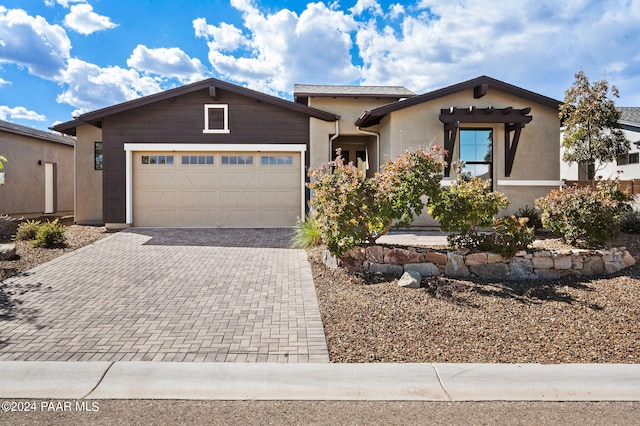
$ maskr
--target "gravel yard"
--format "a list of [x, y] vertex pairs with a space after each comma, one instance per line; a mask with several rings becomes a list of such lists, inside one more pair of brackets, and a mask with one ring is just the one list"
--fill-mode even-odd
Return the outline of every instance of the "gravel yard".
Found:
[[[518, 282], [488, 282], [442, 278], [423, 279], [421, 289], [398, 289], [396, 279], [372, 274], [350, 274], [343, 270], [329, 270], [320, 261], [320, 248], [308, 250], [332, 363], [380, 362], [444, 362], [513, 363], [640, 363], [640, 268], [637, 264], [610, 277]], [[611, 246], [626, 246], [636, 258], [640, 255], [637, 235], [623, 235]], [[543, 247], [562, 247], [556, 239], [537, 244]]]

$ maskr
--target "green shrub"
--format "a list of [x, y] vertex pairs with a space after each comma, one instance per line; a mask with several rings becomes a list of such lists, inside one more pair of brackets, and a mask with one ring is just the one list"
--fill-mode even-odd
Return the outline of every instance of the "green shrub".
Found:
[[444, 166], [442, 147], [436, 146], [430, 152], [421, 149], [409, 150], [393, 161], [387, 161], [373, 178], [367, 179], [361, 175], [356, 167], [351, 164], [345, 164], [341, 156], [334, 161], [309, 171], [309, 175], [312, 180], [308, 186], [314, 192], [310, 203], [315, 210], [315, 216], [322, 239], [333, 254], [340, 256], [356, 245], [369, 244], [389, 230], [394, 220], [398, 220], [400, 224], [409, 224], [424, 208], [423, 196], [433, 198], [439, 190], [442, 170]]
[[494, 218], [494, 231], [491, 242], [493, 246], [491, 251], [497, 252], [508, 258], [513, 257], [515, 253], [521, 250], [526, 250], [529, 245], [534, 242], [534, 228], [530, 227], [528, 223], [528, 218], [524, 217], [520, 218], [513, 216], [506, 216], [499, 218]]
[[636, 210], [629, 210], [621, 215], [620, 222], [620, 231], [627, 233], [640, 233], [640, 211]]
[[429, 206], [429, 213], [438, 221], [441, 230], [456, 232], [463, 234], [473, 234], [477, 235], [481, 228], [492, 226], [493, 218], [498, 212], [500, 208], [506, 208], [509, 204], [507, 199], [501, 192], [491, 192], [491, 181], [477, 177], [467, 178], [460, 176], [451, 186], [443, 188], [438, 195]]
[[314, 217], [308, 216], [305, 221], [300, 221], [296, 224], [294, 237], [293, 240], [293, 248], [305, 248], [318, 245], [322, 242], [322, 238], [318, 223], [318, 222]]
[[33, 240], [36, 236], [41, 224], [41, 222], [33, 220], [28, 220], [18, 225], [16, 237], [20, 240], [28, 241], [29, 240]]
[[57, 219], [52, 222], [46, 222], [40, 225], [38, 230], [32, 243], [35, 246], [48, 248], [63, 247], [65, 244], [65, 226], [61, 225]]
[[515, 214], [516, 218], [528, 218], [528, 226], [538, 230], [542, 228], [541, 214], [540, 210], [535, 207], [526, 205], [526, 206], [519, 208]]
[[576, 245], [580, 240], [586, 248], [593, 248], [601, 246], [608, 240], [614, 238], [620, 231], [620, 216], [630, 209], [629, 205], [630, 197], [620, 189], [617, 181], [603, 181], [598, 182], [595, 188], [589, 186], [583, 187], [572, 186], [553, 191], [546, 196], [536, 200], [536, 206], [543, 211], [541, 218], [544, 227], [561, 236], [564, 241]]

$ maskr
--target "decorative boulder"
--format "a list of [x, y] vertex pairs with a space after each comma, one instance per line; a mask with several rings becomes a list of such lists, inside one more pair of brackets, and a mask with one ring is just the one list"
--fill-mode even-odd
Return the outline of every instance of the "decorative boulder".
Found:
[[16, 253], [16, 247], [14, 243], [9, 243], [5, 244], [0, 244], [0, 261], [10, 260], [14, 258]]
[[409, 270], [402, 275], [398, 282], [398, 287], [413, 288], [420, 288], [421, 276], [418, 272]]

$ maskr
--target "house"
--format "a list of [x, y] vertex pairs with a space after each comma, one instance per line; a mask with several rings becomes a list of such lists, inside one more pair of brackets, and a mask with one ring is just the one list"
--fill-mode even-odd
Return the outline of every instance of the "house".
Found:
[[[293, 225], [305, 212], [305, 168], [309, 161], [309, 118], [334, 123], [338, 117], [330, 113], [214, 79], [202, 81], [85, 114], [71, 121], [57, 125], [54, 130], [77, 136], [77, 151], [76, 222], [82, 224], [103, 223], [112, 228], [127, 226], [226, 227], [272, 227]], [[95, 169], [101, 157], [100, 170]]]
[[[374, 173], [387, 158], [394, 158], [410, 147], [428, 147], [434, 144], [441, 144], [449, 152], [443, 185], [450, 184], [456, 177], [451, 164], [462, 159], [466, 164], [465, 170], [474, 175], [492, 179], [493, 189], [504, 193], [512, 203], [505, 213], [511, 214], [524, 205], [533, 205], [536, 198], [543, 196], [561, 185], [559, 152], [560, 138], [559, 101], [529, 91], [486, 76], [480, 77], [416, 96], [402, 89], [390, 87], [387, 98], [380, 89], [376, 92], [369, 88], [353, 88], [339, 92], [330, 86], [297, 86], [293, 97], [309, 106], [337, 113], [341, 118], [334, 124], [312, 118], [310, 147], [312, 168], [331, 159], [332, 153], [337, 147], [347, 148], [348, 160], [368, 159], [368, 174]], [[423, 214], [413, 224], [417, 226], [428, 226], [436, 224], [427, 214]], [[389, 97], [403, 98], [389, 103]]]
[[0, 175], [0, 182], [5, 182], [0, 188], [0, 213], [18, 216], [36, 216], [55, 213], [72, 214], [74, 207], [74, 151], [75, 139], [5, 121], [0, 119], [0, 154], [8, 159]]
[[[209, 79], [85, 114], [53, 128], [58, 131], [77, 136], [76, 222], [81, 223], [105, 223], [110, 227], [133, 226], [200, 226], [245, 227], [290, 226], [305, 214], [309, 193], [305, 188], [306, 170], [332, 160], [337, 148], [367, 176], [372, 176], [386, 159], [395, 157], [410, 147], [443, 144], [452, 154], [447, 161], [463, 159], [472, 173], [492, 178], [495, 189], [504, 192], [513, 202], [513, 210], [560, 186], [558, 101], [534, 93], [485, 76], [419, 96], [403, 87], [295, 85], [293, 102], [214, 79]], [[447, 166], [445, 184], [454, 180], [455, 172]], [[428, 224], [430, 219], [424, 214], [415, 224]], [[99, 162], [103, 170], [94, 170]]]
[[[619, 123], [625, 136], [631, 143], [631, 148], [628, 154], [615, 162], [604, 164], [596, 164], [597, 175], [608, 179], [612, 179], [618, 177], [622, 180], [640, 179], [640, 107], [617, 107], [621, 114]], [[563, 179], [570, 180], [583, 180], [587, 179], [587, 170], [585, 166], [580, 166], [575, 163], [570, 164], [563, 161], [561, 167], [561, 175]]]

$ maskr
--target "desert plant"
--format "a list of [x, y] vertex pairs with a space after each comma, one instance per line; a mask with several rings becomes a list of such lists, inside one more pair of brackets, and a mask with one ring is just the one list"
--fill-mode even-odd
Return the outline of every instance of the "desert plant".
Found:
[[318, 222], [313, 216], [307, 216], [306, 221], [300, 221], [296, 224], [295, 229], [292, 246], [295, 248], [305, 248], [318, 245], [322, 242], [322, 238], [320, 230], [318, 226]]
[[592, 248], [601, 246], [608, 240], [615, 237], [619, 233], [621, 215], [630, 209], [630, 197], [619, 189], [618, 181], [607, 181], [603, 180], [597, 182], [596, 187], [586, 186], [582, 187], [572, 186], [552, 191], [546, 196], [536, 200], [536, 206], [543, 211], [541, 218], [544, 227], [561, 236], [564, 241], [576, 245], [580, 240], [585, 247]]
[[35, 246], [48, 248], [63, 247], [65, 244], [65, 226], [59, 223], [58, 218], [51, 222], [46, 222], [40, 225], [36, 233], [35, 238], [31, 243]]
[[536, 229], [542, 229], [541, 212], [539, 209], [534, 206], [525, 205], [524, 207], [520, 207], [515, 213], [515, 217], [519, 219], [524, 218], [528, 219], [527, 225], [535, 230]]
[[0, 214], [0, 237], [9, 237], [15, 235], [17, 231], [18, 219], [12, 217], [4, 214]]
[[17, 228], [17, 233], [16, 235], [17, 239], [26, 241], [31, 240], [35, 238], [41, 224], [41, 221], [31, 220], [27, 220], [27, 221], [20, 223]]
[[633, 233], [635, 234], [640, 233], [640, 211], [636, 210], [629, 210], [621, 215], [620, 220], [620, 231], [627, 233]]
[[402, 224], [409, 224], [417, 214], [421, 213], [425, 204], [424, 197], [433, 198], [438, 191], [444, 165], [443, 157], [444, 152], [439, 146], [435, 146], [429, 151], [418, 149], [408, 150], [394, 161], [388, 161], [373, 178], [367, 179], [361, 175], [356, 167], [351, 164], [345, 164], [340, 154], [334, 161], [309, 171], [311, 181], [308, 186], [314, 192], [310, 203], [315, 210], [315, 217], [323, 240], [332, 253], [339, 256], [356, 245], [369, 244], [389, 230], [394, 220], [398, 220]]

